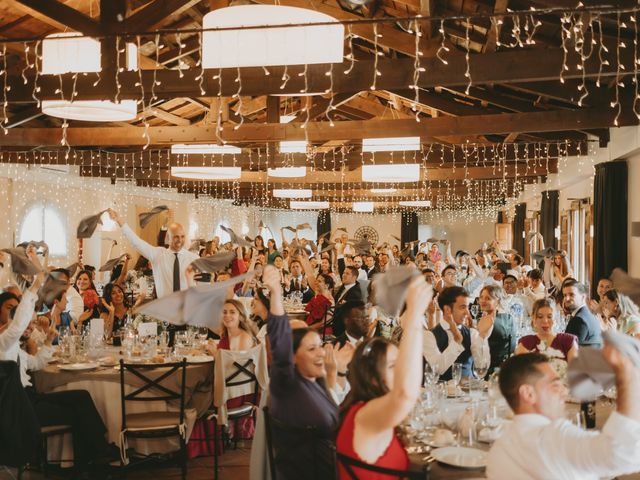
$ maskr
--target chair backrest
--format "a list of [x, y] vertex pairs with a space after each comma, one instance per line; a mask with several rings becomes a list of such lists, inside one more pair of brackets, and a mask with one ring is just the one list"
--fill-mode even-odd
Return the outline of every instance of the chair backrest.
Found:
[[364, 480], [368, 477], [369, 473], [364, 473], [360, 477], [354, 470], [354, 468], [372, 473], [387, 475], [391, 478], [400, 478], [412, 480], [428, 480], [429, 476], [429, 468], [426, 464], [421, 471], [411, 471], [399, 470], [372, 465], [354, 458], [340, 453], [336, 453], [338, 463], [342, 465], [344, 469], [352, 480]]
[[333, 322], [333, 316], [335, 312], [335, 306], [328, 306], [326, 310], [323, 318], [322, 335], [322, 340], [325, 344], [327, 335], [326, 336], [326, 331], [328, 327], [332, 326]]
[[[267, 377], [266, 354], [265, 343], [257, 345], [250, 350], [244, 351], [218, 350], [216, 357], [217, 366], [216, 370], [216, 374], [220, 373], [222, 378], [224, 378], [224, 385], [216, 379], [214, 383], [214, 389], [224, 388], [227, 391], [226, 396], [227, 399], [239, 396], [252, 394], [256, 397], [254, 402], [257, 406], [259, 390], [258, 386], [260, 382], [258, 378], [260, 370]], [[220, 398], [220, 391], [214, 391], [214, 399]]]
[[[180, 424], [184, 421], [186, 379], [186, 358], [180, 362], [161, 364], [128, 364], [120, 360], [121, 407], [122, 415], [122, 428], [126, 430], [126, 402], [151, 402], [156, 401], [179, 402], [179, 408]], [[134, 388], [130, 393], [126, 393], [125, 373], [129, 373], [129, 385]]]
[[[317, 427], [310, 426], [298, 427], [285, 424], [271, 416], [268, 406], [264, 406], [263, 413], [265, 423], [268, 455], [271, 475], [273, 480], [277, 478], [277, 470], [276, 465], [278, 460], [287, 462], [300, 460], [292, 447], [303, 448], [304, 453], [309, 455], [308, 462], [303, 467], [310, 476], [306, 478], [325, 479], [327, 471], [321, 465], [330, 464], [331, 478], [335, 478], [335, 448], [332, 441], [329, 449], [321, 447], [329, 445], [327, 440]], [[331, 457], [329, 460], [325, 453]]]

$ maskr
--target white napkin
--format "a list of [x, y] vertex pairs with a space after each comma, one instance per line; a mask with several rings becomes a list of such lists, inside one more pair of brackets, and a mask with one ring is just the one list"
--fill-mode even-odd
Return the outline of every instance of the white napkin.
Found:
[[100, 318], [93, 318], [90, 322], [90, 336], [93, 338], [102, 338], [104, 335], [104, 319]]
[[158, 324], [155, 322], [145, 322], [138, 325], [137, 331], [139, 336], [157, 336]]

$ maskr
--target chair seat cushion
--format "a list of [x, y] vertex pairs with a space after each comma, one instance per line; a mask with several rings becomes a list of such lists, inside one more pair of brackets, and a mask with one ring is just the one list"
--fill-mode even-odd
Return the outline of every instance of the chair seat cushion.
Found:
[[62, 434], [73, 431], [71, 425], [62, 424], [60, 425], [55, 425], [45, 426], [41, 427], [41, 434], [46, 436], [53, 435]]
[[178, 427], [180, 422], [179, 412], [143, 412], [145, 413], [130, 414], [126, 415], [126, 427], [131, 430], [136, 429], [153, 429]]

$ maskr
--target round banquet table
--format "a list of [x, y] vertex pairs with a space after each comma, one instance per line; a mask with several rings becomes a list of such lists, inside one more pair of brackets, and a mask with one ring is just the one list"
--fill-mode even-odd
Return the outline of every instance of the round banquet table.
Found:
[[[467, 480], [483, 479], [486, 478], [484, 469], [466, 469], [449, 466], [433, 461], [430, 464], [430, 480], [448, 479]], [[598, 399], [596, 403], [596, 428], [601, 429], [609, 416], [615, 408], [615, 403], [605, 399]], [[409, 445], [409, 456], [412, 470], [419, 470], [423, 467], [425, 460], [429, 455], [428, 451], [424, 451], [420, 453], [410, 453], [413, 445]], [[452, 404], [453, 408], [460, 407], [460, 413], [463, 413], [465, 407], [471, 405], [467, 398], [460, 399], [448, 399], [448, 403]], [[567, 402], [566, 407], [566, 414], [569, 415], [578, 412], [581, 405], [577, 403]], [[477, 441], [473, 448], [488, 451], [492, 444]], [[486, 408], [486, 397], [480, 403], [480, 409]]]
[[[93, 370], [75, 371], [61, 370], [57, 364], [53, 363], [31, 375], [37, 392], [43, 393], [72, 390], [87, 390], [106, 426], [108, 442], [119, 445], [121, 427], [120, 376], [119, 366], [101, 366]], [[213, 361], [209, 362], [188, 364], [186, 370], [185, 401], [185, 418], [187, 425], [187, 440], [197, 418], [207, 411], [212, 401], [213, 375]], [[166, 453], [179, 450], [179, 443], [177, 438], [155, 439], [128, 439], [128, 446], [140, 454], [159, 453]], [[48, 451], [50, 460], [73, 459], [72, 437], [68, 434], [63, 437], [56, 436], [49, 438]], [[127, 402], [127, 413], [142, 413], [152, 411], [178, 411], [180, 405], [176, 402], [156, 401], [152, 402]], [[129, 374], [125, 374], [125, 389], [130, 391], [142, 385], [142, 381]], [[162, 384], [179, 391], [179, 377], [175, 374], [170, 377], [172, 383], [167, 380]], [[118, 348], [110, 347], [104, 353], [119, 358]]]

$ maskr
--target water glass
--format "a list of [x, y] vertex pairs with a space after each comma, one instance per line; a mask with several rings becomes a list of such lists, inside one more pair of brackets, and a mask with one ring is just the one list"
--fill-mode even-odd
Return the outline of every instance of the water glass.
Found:
[[157, 337], [158, 344], [158, 348], [161, 354], [161, 355], [166, 356], [168, 353], [169, 333], [165, 330], [161, 331]]
[[452, 366], [452, 379], [457, 388], [458, 384], [459, 386], [462, 376], [462, 364], [458, 363], [454, 363]]
[[484, 388], [484, 380], [481, 378], [469, 378], [469, 394], [472, 402], [478, 402], [482, 399]]
[[121, 343], [122, 348], [125, 360], [130, 360], [134, 357], [133, 353], [135, 348], [136, 340], [136, 333], [132, 330], [126, 330], [123, 335]]
[[483, 379], [487, 376], [489, 366], [488, 363], [481, 361], [475, 362], [474, 360], [474, 364], [473, 369], [477, 379]]
[[438, 382], [439, 376], [435, 368], [430, 365], [429, 363], [425, 362], [424, 365], [424, 382], [425, 386], [435, 385]]

